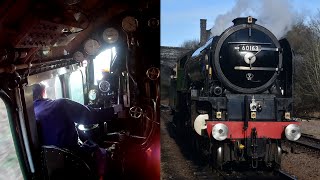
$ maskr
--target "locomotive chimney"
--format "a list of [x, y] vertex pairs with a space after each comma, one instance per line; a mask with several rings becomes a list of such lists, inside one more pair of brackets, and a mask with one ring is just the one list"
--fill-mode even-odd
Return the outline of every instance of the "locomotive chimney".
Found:
[[254, 23], [258, 20], [250, 16], [248, 17], [241, 17], [237, 18], [232, 21], [233, 22], [235, 26], [241, 24], [256, 24]]
[[207, 39], [207, 32], [206, 27], [207, 23], [206, 21], [208, 20], [204, 19], [200, 19], [200, 46], [204, 45], [206, 43]]

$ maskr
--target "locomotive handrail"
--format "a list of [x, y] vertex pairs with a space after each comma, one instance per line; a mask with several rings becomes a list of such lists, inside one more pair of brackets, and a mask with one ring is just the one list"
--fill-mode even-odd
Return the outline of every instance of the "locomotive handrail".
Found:
[[19, 87], [17, 87], [14, 89], [16, 100], [17, 105], [18, 117], [20, 122], [21, 130], [23, 141], [25, 148], [27, 156], [28, 164], [29, 162], [30, 169], [32, 173], [35, 173], [35, 169], [33, 160], [31, 152], [31, 147], [30, 149], [29, 141], [27, 133], [26, 125], [24, 117], [24, 112], [22, 103], [21, 98], [21, 92]]
[[249, 70], [256, 71], [254, 70], [263, 71], [279, 71], [279, 68], [265, 67], [255, 67], [239, 66], [235, 66], [234, 69], [237, 70]]
[[267, 45], [271, 45], [271, 43], [256, 42], [248, 42], [240, 41], [238, 42], [228, 42], [228, 44], [256, 44]]
[[207, 44], [205, 44], [199, 48], [195, 51], [194, 52], [191, 57], [195, 57], [199, 55], [204, 49], [211, 45], [212, 41], [213, 41], [214, 37], [212, 37], [205, 43]]

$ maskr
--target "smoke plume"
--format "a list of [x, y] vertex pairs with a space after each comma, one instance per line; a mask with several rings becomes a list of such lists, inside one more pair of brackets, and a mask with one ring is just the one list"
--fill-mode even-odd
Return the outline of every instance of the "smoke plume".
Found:
[[284, 36], [291, 28], [297, 15], [297, 13], [293, 10], [293, 6], [291, 5], [289, 0], [258, 0], [260, 1], [252, 0], [237, 0], [235, 6], [228, 12], [224, 14], [220, 15], [215, 19], [215, 23], [211, 31], [211, 36], [219, 35], [227, 28], [233, 25], [232, 20], [238, 17], [242, 17], [251, 16], [257, 19], [256, 23], [265, 27], [271, 31], [278, 39]]

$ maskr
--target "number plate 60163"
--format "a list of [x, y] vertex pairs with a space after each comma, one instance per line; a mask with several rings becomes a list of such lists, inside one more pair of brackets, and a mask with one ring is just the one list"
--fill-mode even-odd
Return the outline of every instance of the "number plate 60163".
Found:
[[239, 51], [260, 51], [261, 50], [261, 46], [257, 45], [240, 45], [239, 47]]

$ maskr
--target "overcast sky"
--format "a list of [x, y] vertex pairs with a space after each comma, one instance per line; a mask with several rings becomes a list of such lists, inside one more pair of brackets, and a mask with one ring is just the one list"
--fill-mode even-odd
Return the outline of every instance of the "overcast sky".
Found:
[[[200, 19], [207, 19], [207, 29], [213, 28], [217, 16], [226, 14], [232, 10], [238, 2], [238, 0], [161, 0], [161, 46], [179, 46], [186, 40], [200, 39]], [[282, 9], [286, 9], [291, 11], [299, 15], [303, 15], [306, 17], [311, 16], [318, 12], [318, 9], [320, 9], [320, 0], [280, 0], [290, 5], [287, 7], [279, 7], [278, 3], [279, 0], [276, 0], [277, 2], [275, 5], [274, 9], [282, 11]], [[252, 9], [243, 14], [250, 14], [253, 12], [261, 11], [259, 10]], [[259, 2], [254, 0], [240, 0], [249, 3], [249, 7], [251, 2]], [[281, 14], [279, 18], [283, 17]], [[265, 13], [263, 17], [266, 17]], [[270, 7], [273, 8], [271, 4]], [[256, 6], [252, 6], [252, 8]], [[282, 20], [286, 21], [285, 19]]]

